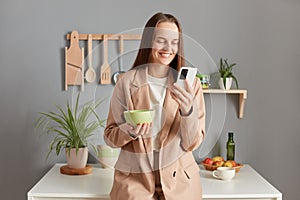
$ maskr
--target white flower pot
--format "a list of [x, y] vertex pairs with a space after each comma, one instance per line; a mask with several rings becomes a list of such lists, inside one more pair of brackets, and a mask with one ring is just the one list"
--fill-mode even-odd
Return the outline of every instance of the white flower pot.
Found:
[[223, 78], [222, 77], [219, 79], [219, 83], [220, 89], [227, 90], [229, 90], [231, 88], [232, 82], [232, 78], [226, 78], [226, 85], [224, 86]]
[[86, 164], [87, 164], [88, 156], [88, 148], [86, 147], [84, 148], [79, 148], [77, 154], [76, 152], [76, 148], [72, 148], [70, 151], [70, 153], [69, 154], [66, 148], [66, 151], [67, 163], [69, 168], [77, 169], [80, 168], [85, 168]]

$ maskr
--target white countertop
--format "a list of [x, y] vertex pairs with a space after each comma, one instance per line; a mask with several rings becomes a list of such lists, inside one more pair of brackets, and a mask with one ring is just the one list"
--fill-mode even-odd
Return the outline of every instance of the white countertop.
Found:
[[113, 179], [113, 170], [108, 168], [106, 169], [100, 167], [99, 165], [93, 166], [92, 173], [87, 175], [65, 175], [60, 173], [60, 167], [66, 164], [55, 164], [50, 170], [28, 193], [28, 197], [68, 197], [95, 198], [105, 198], [109, 197], [109, 193], [112, 187]]
[[224, 181], [217, 179], [213, 178], [211, 171], [207, 171], [201, 166], [200, 174], [203, 190], [203, 198], [270, 198], [281, 199], [282, 195], [277, 189], [268, 182], [250, 166], [246, 164], [241, 169], [231, 181]]
[[[99, 165], [94, 165], [92, 174], [77, 176], [64, 175], [60, 173], [60, 167], [64, 164], [56, 164], [51, 169], [28, 193], [28, 199], [34, 199], [37, 197], [60, 198], [65, 198], [69, 197], [74, 198], [96, 198], [100, 199], [109, 197], [109, 193], [111, 189], [113, 181], [113, 170], [100, 168]], [[244, 165], [244, 166], [232, 181], [224, 181], [213, 178], [210, 171], [205, 170], [201, 167], [200, 173], [203, 190], [203, 198], [205, 199], [240, 198], [269, 198], [281, 200], [282, 194], [253, 169], [248, 165]]]

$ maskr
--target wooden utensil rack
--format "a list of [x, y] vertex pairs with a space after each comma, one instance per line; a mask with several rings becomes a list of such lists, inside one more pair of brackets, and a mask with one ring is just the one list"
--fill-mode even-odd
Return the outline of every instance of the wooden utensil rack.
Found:
[[[70, 41], [70, 47], [65, 47], [65, 90], [68, 90], [68, 85], [73, 85], [71, 86], [77, 85], [81, 86], [81, 90], [84, 91], [84, 79], [90, 78], [83, 74], [86, 73], [84, 67], [84, 61], [85, 57], [84, 52], [84, 48], [80, 48], [79, 41], [81, 40], [88, 41], [89, 36], [91, 37], [90, 40], [104, 40], [105, 36], [106, 45], [108, 40], [120, 40], [121, 37], [123, 42], [123, 40], [141, 40], [142, 36], [141, 34], [79, 34], [77, 30], [73, 30], [72, 33], [66, 35], [66, 39]], [[110, 72], [110, 68], [107, 64], [108, 67], [101, 69], [100, 75], [102, 74], [107, 75], [100, 78], [100, 84], [111, 84]], [[107, 51], [106, 54], [107, 56]], [[94, 81], [89, 81], [92, 82]]]
[[[110, 40], [120, 40], [120, 36], [122, 35], [124, 40], [141, 40], [142, 36], [141, 34], [96, 34], [92, 34], [92, 39], [95, 40], [103, 40], [104, 36], [105, 35], [107, 35], [107, 39]], [[90, 34], [79, 34], [79, 40], [88, 40], [88, 35]], [[66, 37], [67, 40], [70, 40], [71, 34], [67, 34]]]

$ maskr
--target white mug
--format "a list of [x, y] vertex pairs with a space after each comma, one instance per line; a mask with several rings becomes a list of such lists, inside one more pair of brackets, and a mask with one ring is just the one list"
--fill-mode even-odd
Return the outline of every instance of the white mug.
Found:
[[232, 180], [230, 179], [234, 178], [235, 174], [235, 169], [230, 167], [218, 167], [216, 171], [215, 169], [212, 173], [213, 177], [224, 180]]

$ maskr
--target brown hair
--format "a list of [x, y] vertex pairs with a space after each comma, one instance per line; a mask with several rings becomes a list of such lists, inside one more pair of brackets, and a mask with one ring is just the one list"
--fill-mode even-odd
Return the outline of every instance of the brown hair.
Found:
[[178, 26], [179, 36], [178, 51], [175, 57], [170, 64], [170, 68], [171, 67], [177, 71], [179, 71], [181, 67], [185, 65], [183, 50], [183, 45], [182, 30], [181, 26], [179, 22], [174, 16], [170, 14], [166, 14], [159, 12], [152, 16], [147, 22], [143, 31], [140, 47], [136, 58], [132, 68], [133, 68], [144, 65], [148, 63], [150, 59], [150, 55], [152, 50], [152, 43], [153, 43], [155, 27], [161, 22], [169, 22], [174, 23]]

